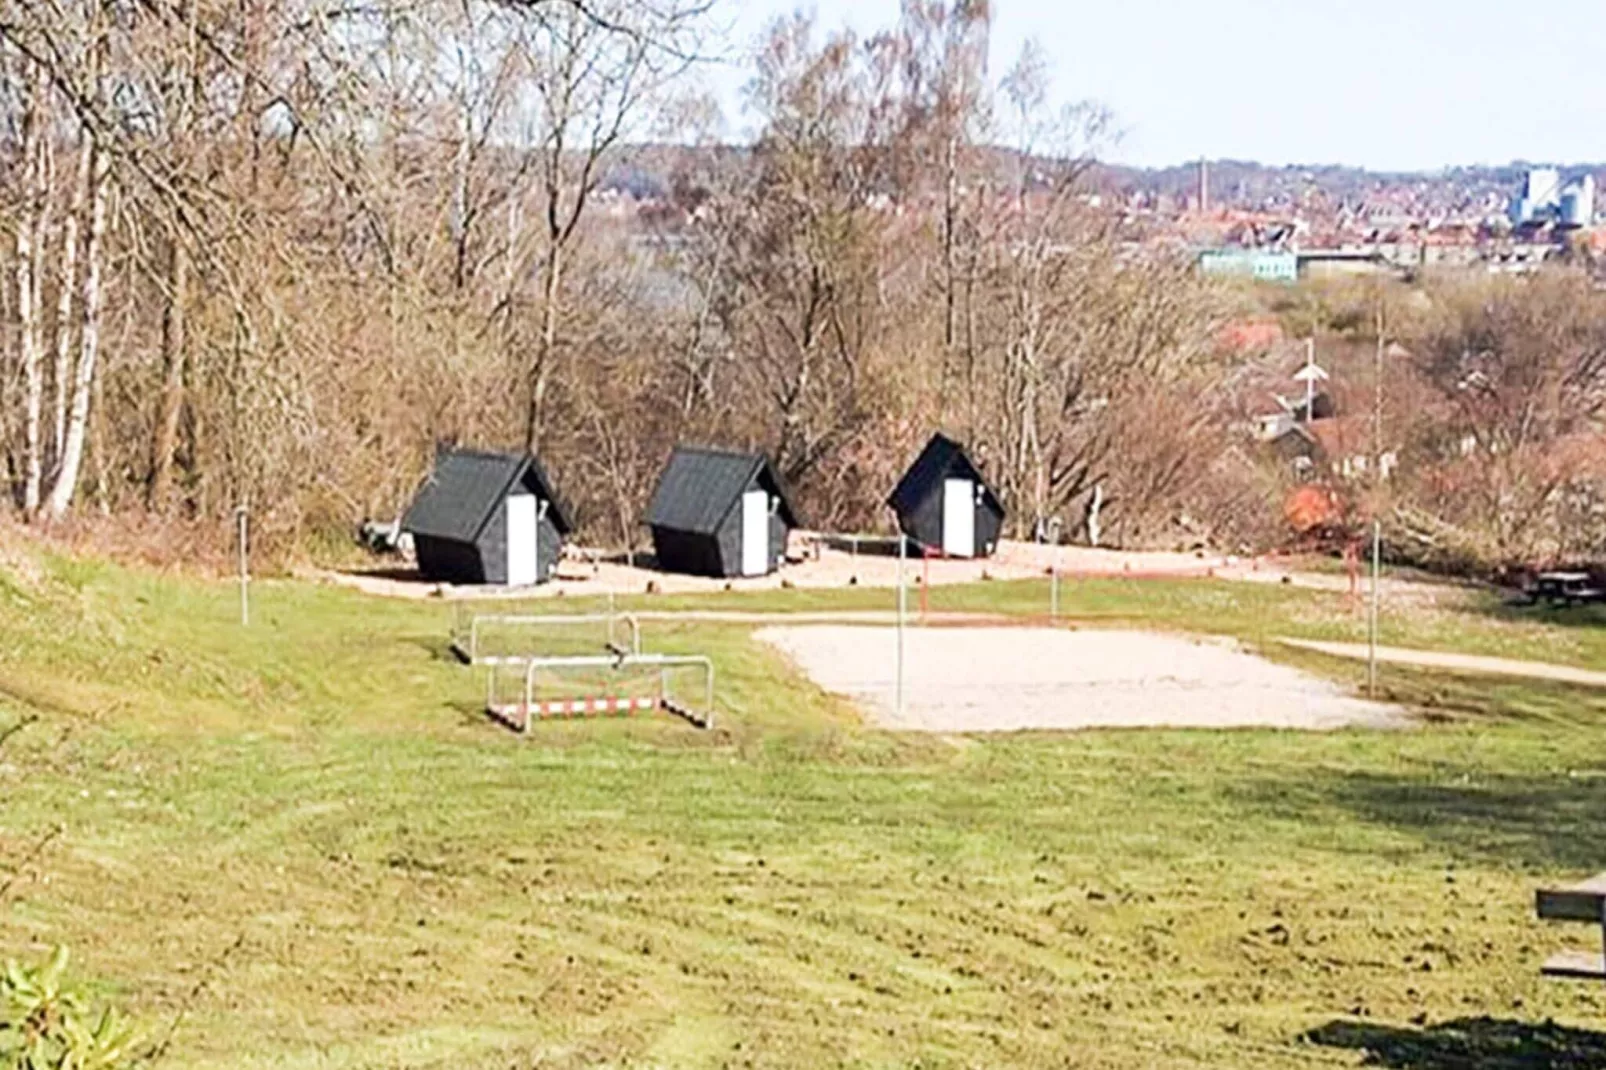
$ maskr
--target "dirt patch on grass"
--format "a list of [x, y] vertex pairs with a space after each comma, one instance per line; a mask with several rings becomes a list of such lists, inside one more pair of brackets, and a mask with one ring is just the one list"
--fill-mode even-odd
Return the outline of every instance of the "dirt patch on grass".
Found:
[[[1380, 662], [1461, 673], [1506, 676], [1528, 679], [1554, 681], [1595, 688], [1606, 688], [1606, 672], [1552, 663], [1440, 651], [1415, 650], [1385, 646], [1375, 649]], [[1359, 660], [1368, 658], [1371, 652], [1366, 644], [1318, 641], [1284, 638], [1279, 641], [1286, 645], [1335, 657]]]
[[898, 715], [895, 686], [896, 629], [846, 626], [766, 627], [756, 637], [780, 649], [823, 688], [857, 701], [877, 724], [887, 728], [943, 732], [972, 732], [1119, 727], [1260, 727], [1325, 730], [1354, 726], [1397, 727], [1409, 722], [1399, 708], [1354, 698], [1328, 682], [1245, 652], [1230, 640], [1200, 640], [1132, 631], [1074, 631], [1050, 628], [908, 628], [904, 641], [904, 710]]

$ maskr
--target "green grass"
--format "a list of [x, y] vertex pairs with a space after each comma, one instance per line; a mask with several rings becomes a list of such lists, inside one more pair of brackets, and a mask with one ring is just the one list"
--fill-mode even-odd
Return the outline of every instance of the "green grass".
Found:
[[[1387, 733], [1119, 732], [943, 740], [878, 734], [732, 625], [647, 625], [652, 647], [709, 650], [721, 671], [721, 730], [704, 734], [667, 719], [546, 724], [524, 741], [480, 717], [481, 677], [447, 656], [448, 606], [384, 601], [288, 581], [257, 585], [250, 630], [239, 628], [232, 587], [53, 558], [38, 579], [0, 576], [0, 725], [38, 717], [0, 749], [0, 883], [18, 877], [0, 905], [0, 950], [20, 955], [66, 941], [78, 965], [160, 1034], [183, 1012], [164, 1064], [176, 1067], [885, 1066], [1597, 1066], [1606, 1062], [1600, 989], [1540, 981], [1536, 967], [1550, 949], [1588, 939], [1531, 920], [1534, 885], [1606, 868], [1606, 698], [1573, 688], [1385, 669], [1389, 692], [1442, 714], [1419, 730]], [[1104, 580], [1066, 586], [1066, 613], [1080, 620], [1232, 634], [1261, 645], [1278, 635], [1357, 639], [1363, 623], [1335, 596], [1276, 587]], [[1606, 666], [1606, 647], [1589, 621], [1518, 616], [1476, 596], [1467, 606], [1391, 610], [1386, 641]], [[885, 608], [887, 591], [635, 599], [651, 608]], [[990, 584], [932, 592], [934, 608], [1041, 614], [1043, 584]], [[1356, 665], [1281, 650], [1277, 657], [1353, 682]], [[29, 862], [35, 844], [58, 823], [64, 831]]]
[[[1345, 594], [1272, 584], [1231, 583], [1208, 579], [1155, 580], [1098, 578], [1062, 580], [1060, 591], [1062, 614], [1080, 624], [1143, 627], [1234, 636], [1265, 647], [1278, 637], [1358, 641], [1366, 639], [1366, 599], [1351, 600]], [[1556, 662], [1606, 670], [1606, 607], [1547, 608], [1509, 605], [1500, 593], [1476, 588], [1445, 588], [1431, 603], [1416, 594], [1407, 603], [1383, 602], [1379, 638], [1384, 644]], [[767, 611], [893, 610], [893, 593], [884, 589], [852, 588], [844, 590], [795, 589], [739, 594], [631, 596], [617, 601], [620, 611], [715, 609]], [[997, 613], [1047, 618], [1050, 602], [1047, 580], [990, 582], [931, 588], [927, 604], [931, 612]], [[604, 605], [599, 599], [568, 599], [522, 604], [532, 612], [595, 611]], [[918, 616], [919, 598], [911, 592], [909, 611]], [[509, 613], [522, 608], [517, 602], [503, 604]]]

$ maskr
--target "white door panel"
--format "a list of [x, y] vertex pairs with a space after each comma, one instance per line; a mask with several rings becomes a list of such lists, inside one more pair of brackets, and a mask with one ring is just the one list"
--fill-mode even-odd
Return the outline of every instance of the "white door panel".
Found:
[[511, 586], [534, 585], [538, 580], [538, 511], [535, 495], [517, 494], [506, 498], [507, 558], [507, 583]]
[[764, 490], [744, 492], [742, 503], [742, 574], [750, 576], [767, 574], [769, 567], [769, 496]]
[[975, 551], [975, 518], [974, 485], [970, 480], [948, 479], [944, 481], [942, 549], [946, 556], [971, 558]]

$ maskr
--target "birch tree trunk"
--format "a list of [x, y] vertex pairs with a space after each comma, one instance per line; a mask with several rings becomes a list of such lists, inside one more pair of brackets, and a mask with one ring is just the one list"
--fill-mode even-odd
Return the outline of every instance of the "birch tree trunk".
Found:
[[[45, 371], [46, 350], [45, 311], [45, 286], [50, 238], [54, 228], [53, 211], [56, 187], [55, 154], [50, 127], [51, 116], [47, 89], [42, 80], [39, 122], [40, 126], [36, 168], [37, 211], [32, 246], [35, 260], [31, 271], [33, 290], [32, 306], [36, 335], [35, 349], [42, 383]], [[46, 442], [42, 441], [39, 447], [44, 478], [48, 478], [52, 455]], [[41, 394], [41, 422], [44, 398]], [[44, 432], [41, 424], [41, 440]]]
[[19, 333], [19, 359], [24, 385], [24, 512], [31, 518], [39, 509], [43, 477], [41, 430], [43, 387], [40, 328], [37, 305], [39, 268], [37, 242], [46, 190], [42, 188], [40, 162], [42, 135], [43, 72], [34, 68], [23, 120], [23, 171], [27, 185], [24, 210], [15, 232], [16, 272], [16, 293]]
[[24, 388], [24, 512], [31, 517], [40, 506], [42, 478], [41, 431], [43, 380], [39, 348], [39, 335], [36, 310], [34, 306], [34, 274], [36, 255], [33, 243], [34, 234], [33, 219], [22, 220], [16, 230], [16, 295], [19, 330], [19, 352]]
[[71, 408], [60, 466], [49, 496], [46, 511], [50, 519], [60, 519], [68, 511], [76, 491], [83, 456], [99, 346], [102, 315], [102, 264], [110, 185], [110, 157], [102, 147], [94, 147], [93, 154], [89, 227], [86, 245], [80, 353], [75, 375]]
[[561, 291], [562, 247], [556, 239], [549, 242], [543, 290], [542, 324], [532, 376], [526, 432], [526, 449], [533, 454], [539, 451], [540, 439], [545, 427], [545, 403], [550, 379], [560, 317], [559, 303]]
[[55, 356], [53, 374], [54, 397], [52, 454], [58, 470], [64, 450], [69, 392], [68, 385], [72, 378], [72, 342], [75, 336], [73, 319], [74, 299], [78, 287], [77, 266], [80, 221], [83, 214], [90, 181], [92, 141], [86, 134], [80, 147], [77, 171], [71, 205], [63, 226], [55, 331]]

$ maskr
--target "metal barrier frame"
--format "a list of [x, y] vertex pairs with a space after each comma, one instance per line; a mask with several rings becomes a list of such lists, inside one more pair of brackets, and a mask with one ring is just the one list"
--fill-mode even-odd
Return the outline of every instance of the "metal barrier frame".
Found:
[[[470, 618], [467, 648], [462, 643], [460, 634], [453, 637], [452, 646], [457, 655], [469, 664], [518, 664], [529, 660], [527, 655], [514, 655], [481, 657], [479, 653], [480, 624], [527, 625], [542, 626], [595, 623], [607, 623], [607, 646], [615, 651], [623, 650], [629, 656], [638, 657], [642, 655], [640, 622], [634, 613], [609, 613], [605, 614], [559, 614], [553, 615], [475, 614]], [[616, 641], [615, 624], [620, 621], [627, 623], [630, 631], [630, 648], [621, 648]]]
[[[532, 711], [536, 704], [536, 676], [543, 669], [584, 668], [605, 668], [617, 670], [638, 667], [655, 667], [659, 669], [659, 705], [704, 729], [712, 729], [714, 725], [715, 668], [711, 658], [701, 655], [623, 653], [619, 655], [587, 655], [532, 657], [487, 662], [491, 667], [487, 685], [487, 711], [498, 714], [496, 696], [497, 666], [518, 662], [525, 666], [522, 697], [519, 707], [519, 731], [527, 734], [533, 721]], [[668, 695], [667, 670], [680, 667], [695, 667], [703, 670], [704, 709], [700, 713], [673, 701]]]

